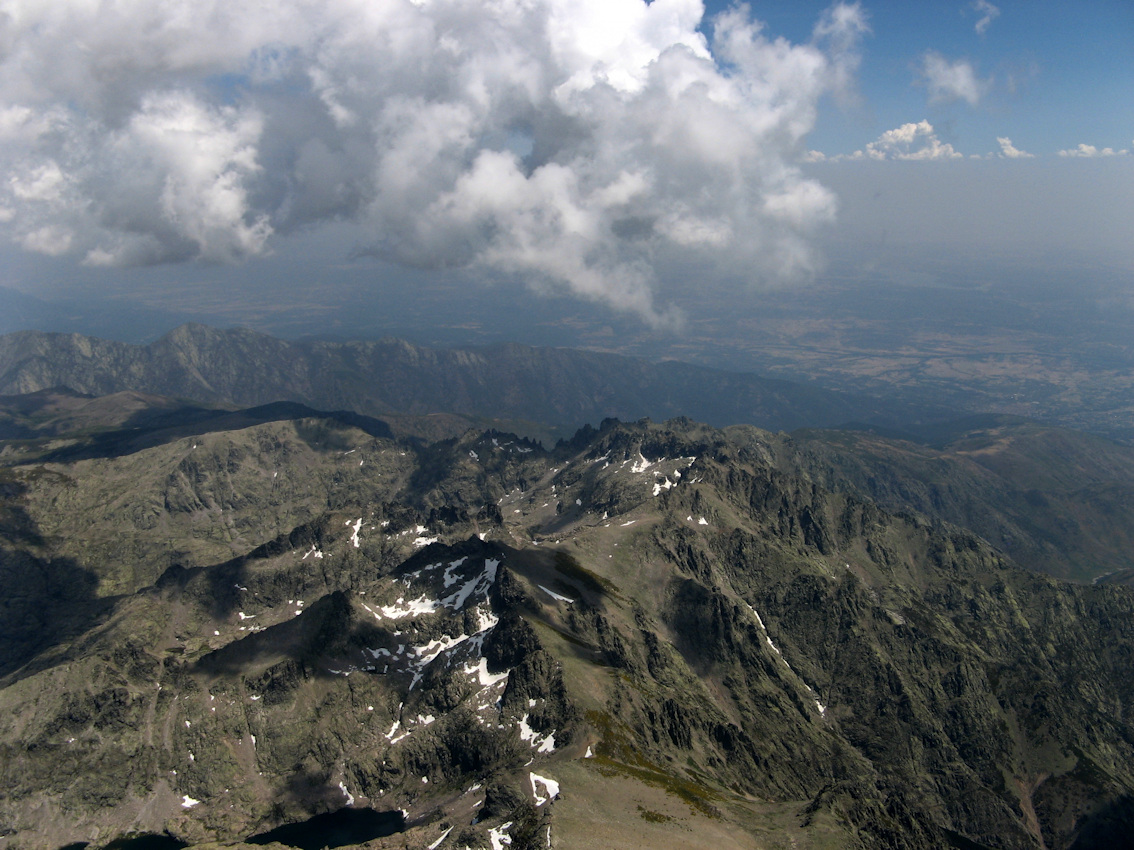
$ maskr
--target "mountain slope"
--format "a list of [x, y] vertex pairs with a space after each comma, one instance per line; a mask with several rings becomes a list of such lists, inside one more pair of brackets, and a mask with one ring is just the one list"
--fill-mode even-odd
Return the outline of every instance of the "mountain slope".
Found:
[[[588, 428], [553, 451], [491, 431], [426, 446], [311, 416], [178, 439], [127, 454], [11, 467], [5, 505], [13, 533], [2, 536], [5, 565], [19, 557], [70, 565], [88, 580], [56, 609], [84, 614], [38, 647], [23, 633], [23, 662], [7, 671], [0, 693], [0, 847], [54, 847], [134, 832], [168, 833], [184, 843], [271, 839], [283, 825], [345, 809], [375, 822], [368, 846], [512, 847], [893, 847], [1083, 848], [1112, 846], [1133, 821], [1134, 596], [1128, 588], [1072, 586], [1023, 572], [969, 533], [887, 513], [859, 497], [825, 491], [777, 456], [777, 437], [747, 431], [742, 440], [687, 421]], [[117, 502], [84, 531], [67, 507], [117, 480]], [[170, 539], [195, 541], [176, 558], [154, 559]], [[126, 546], [121, 557], [108, 548], [115, 525]]]
[[184, 325], [146, 347], [70, 335], [21, 332], [0, 337], [0, 393], [27, 393], [58, 387], [97, 396], [126, 390], [249, 407], [287, 399], [322, 409], [347, 409], [374, 416], [452, 413], [478, 420], [504, 422], [540, 434], [569, 435], [582, 425], [610, 417], [629, 420], [687, 415], [719, 426], [742, 422], [772, 429], [832, 425], [852, 420], [893, 422], [896, 415], [877, 402], [776, 380], [671, 362], [654, 364], [633, 358], [567, 349], [537, 348], [512, 344], [470, 349], [428, 349], [395, 339], [372, 342], [288, 342], [245, 330], [218, 331], [199, 325]]
[[[991, 416], [960, 420], [941, 432], [935, 445], [891, 438], [864, 431], [798, 431], [774, 440], [776, 457], [784, 469], [799, 470], [822, 487], [853, 493], [893, 511], [913, 511], [930, 518], [968, 528], [1011, 555], [1020, 565], [1061, 578], [1088, 581], [1134, 568], [1134, 449], [1091, 434], [1046, 426], [1013, 417]], [[741, 430], [733, 431], [735, 439], [743, 439]]]

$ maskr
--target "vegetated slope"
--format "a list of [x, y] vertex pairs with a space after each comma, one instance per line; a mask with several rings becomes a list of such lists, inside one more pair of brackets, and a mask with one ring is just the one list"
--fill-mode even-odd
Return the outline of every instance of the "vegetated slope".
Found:
[[149, 346], [135, 346], [75, 335], [22, 332], [0, 336], [0, 393], [19, 394], [60, 387], [95, 396], [130, 390], [220, 404], [255, 406], [284, 399], [327, 410], [346, 409], [373, 416], [422, 415], [445, 412], [487, 421], [509, 422], [536, 435], [573, 433], [577, 427], [611, 417], [631, 420], [686, 415], [717, 425], [748, 423], [772, 429], [832, 425], [852, 420], [890, 422], [914, 417], [907, 409], [895, 415], [878, 402], [790, 383], [673, 362], [656, 363], [610, 354], [509, 344], [469, 349], [429, 349], [398, 340], [367, 342], [288, 342], [245, 330], [219, 331], [199, 325], [183, 325]]
[[[855, 494], [892, 511], [907, 511], [972, 530], [1029, 569], [1077, 581], [1128, 581], [1134, 561], [1134, 450], [1094, 435], [1046, 426], [1014, 417], [984, 416], [938, 424], [918, 442], [861, 430], [800, 430], [774, 437], [747, 426], [731, 427], [730, 438], [743, 444], [749, 435], [773, 451], [776, 465], [788, 472], [798, 472], [826, 489]], [[0, 433], [15, 437], [0, 447], [0, 464], [40, 461], [97, 461], [191, 438], [189, 445], [204, 441], [209, 434], [274, 422], [325, 419], [378, 437], [406, 431], [434, 434], [433, 416], [411, 423], [402, 417], [380, 420], [345, 411], [323, 414], [296, 403], [277, 403], [245, 410], [213, 408], [130, 392], [94, 398], [63, 390], [47, 390], [21, 396], [0, 397]], [[75, 551], [88, 551], [99, 537], [113, 538], [117, 561], [134, 532], [123, 532], [112, 495], [122, 490], [122, 479], [112, 474], [103, 480], [87, 475], [64, 504], [57, 499], [42, 505], [44, 527], [73, 541]], [[177, 523], [132, 559], [150, 573], [184, 556], [186, 541], [205, 534], [220, 543], [215, 531], [200, 524], [201, 534]], [[309, 515], [301, 511], [308, 497], [297, 494], [275, 469], [266, 489], [275, 491], [274, 501], [294, 511], [271, 525], [276, 532]], [[115, 464], [129, 479], [152, 477], [170, 465], [149, 455], [145, 460]], [[268, 440], [290, 430], [289, 452], [319, 444], [321, 429], [297, 431], [282, 423]], [[213, 559], [239, 554], [248, 543], [239, 531], [221, 547], [209, 550]], [[265, 490], [263, 469], [250, 478], [235, 478], [232, 487], [242, 493]], [[239, 456], [210, 462], [226, 466], [228, 477], [243, 463]], [[248, 522], [233, 514], [235, 528], [263, 524], [256, 509]], [[362, 479], [370, 480], [382, 475], [381, 467], [371, 465]], [[183, 472], [202, 474], [186, 461]]]
[[[186, 843], [279, 837], [279, 826], [345, 807], [374, 810], [394, 836], [375, 834], [369, 846], [497, 847], [611, 847], [1110, 847], [1131, 828], [1134, 781], [1134, 595], [1129, 588], [1075, 586], [1020, 571], [970, 533], [883, 511], [854, 495], [833, 494], [783, 467], [773, 436], [745, 433], [743, 441], [686, 421], [589, 428], [553, 451], [491, 431], [430, 445], [400, 442], [329, 419], [308, 418], [180, 439], [123, 456], [17, 466], [7, 469], [6, 521], [23, 536], [3, 535], [5, 565], [19, 557], [74, 566], [87, 583], [53, 605], [82, 615], [6, 672], [0, 697], [0, 846], [57, 847], [74, 840], [103, 844], [128, 831], [169, 834]], [[119, 558], [72, 545], [64, 495], [99, 487], [95, 479], [119, 481], [116, 520], [136, 555]], [[200, 541], [155, 573], [142, 567], [167, 533]], [[270, 489], [281, 477], [291, 482], [286, 496]]]
[[774, 440], [778, 462], [787, 470], [799, 470], [822, 487], [854, 493], [892, 511], [912, 511], [971, 529], [1030, 569], [1073, 580], [1091, 581], [1112, 573], [1117, 576], [1134, 567], [1134, 449], [1091, 434], [1046, 426], [1015, 417], [985, 416], [961, 420], [935, 429], [933, 445], [896, 439], [864, 431], [798, 431]]

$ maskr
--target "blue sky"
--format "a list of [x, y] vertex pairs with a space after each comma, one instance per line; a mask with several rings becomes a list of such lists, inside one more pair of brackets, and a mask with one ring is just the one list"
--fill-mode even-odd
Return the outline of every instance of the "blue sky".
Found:
[[[974, 2], [882, 0], [862, 3], [871, 32], [862, 42], [858, 84], [861, 100], [857, 105], [826, 103], [810, 139], [810, 147], [828, 154], [848, 154], [863, 148], [883, 132], [910, 122], [929, 121], [941, 138], [967, 156], [999, 152], [998, 137], [1009, 137], [1016, 148], [1042, 156], [1088, 144], [1096, 149], [1129, 150], [1134, 146], [1134, 4], [1123, 0], [1095, 0], [1079, 3], [1044, 0], [1002, 0], [981, 9]], [[925, 56], [934, 52], [950, 63], [969, 63], [977, 80], [985, 84], [975, 104], [962, 99], [932, 99], [924, 74]], [[750, 4], [754, 15], [767, 23], [768, 31], [796, 41], [807, 40], [826, 3], [769, 1]], [[706, 6], [709, 17], [729, 5], [715, 2]]]

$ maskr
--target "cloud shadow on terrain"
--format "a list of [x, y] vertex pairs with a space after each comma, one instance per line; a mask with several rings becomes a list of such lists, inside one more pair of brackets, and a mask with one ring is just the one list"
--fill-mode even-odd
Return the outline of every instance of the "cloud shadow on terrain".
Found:
[[115, 604], [115, 598], [100, 598], [97, 594], [99, 581], [97, 576], [70, 558], [41, 555], [45, 543], [35, 522], [20, 503], [29, 486], [6, 470], [0, 470], [0, 584], [5, 590], [0, 596], [0, 680], [11, 677], [18, 679], [51, 665], [51, 651], [104, 620]]
[[320, 659], [350, 651], [356, 630], [347, 593], [340, 590], [321, 597], [302, 610], [302, 616], [296, 616], [232, 642], [200, 658], [195, 665], [196, 670], [209, 676], [252, 675], [289, 659], [300, 665], [302, 674], [320, 677], [335, 677], [333, 673], [320, 663]]
[[[318, 814], [303, 822], [285, 824], [269, 831], [249, 837], [245, 843], [263, 845], [277, 842], [305, 850], [320, 850], [356, 844], [378, 838], [397, 834], [404, 831], [406, 823], [404, 815], [399, 811], [380, 812], [369, 808], [343, 808], [336, 811]], [[341, 796], [341, 792], [335, 787], [334, 792]]]
[[191, 437], [199, 437], [207, 434], [238, 430], [273, 422], [297, 420], [324, 420], [323, 424], [302, 424], [298, 434], [313, 448], [325, 451], [337, 449], [335, 425], [357, 428], [373, 437], [392, 439], [393, 434], [388, 424], [381, 420], [349, 411], [322, 412], [298, 403], [282, 401], [237, 411], [211, 409], [188, 405], [160, 413], [149, 410], [139, 411], [120, 427], [92, 435], [85, 442], [51, 451], [40, 457], [40, 461], [67, 462], [90, 459], [119, 457]]
[[1130, 846], [1131, 838], [1134, 833], [1134, 796], [1122, 795], [1106, 804], [1102, 809], [1084, 818], [1078, 826], [1076, 838], [1070, 850], [1108, 850], [1119, 847]]

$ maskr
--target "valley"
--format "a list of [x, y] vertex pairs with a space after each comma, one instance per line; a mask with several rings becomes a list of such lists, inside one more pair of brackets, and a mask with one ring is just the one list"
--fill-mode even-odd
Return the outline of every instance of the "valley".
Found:
[[[974, 253], [955, 246], [831, 245], [827, 265], [813, 281], [796, 286], [764, 287], [745, 280], [715, 281], [709, 298], [687, 284], [707, 273], [698, 265], [674, 267], [658, 298], [681, 318], [677, 328], [650, 328], [637, 319], [552, 292], [533, 292], [516, 282], [495, 282], [490, 294], [444, 278], [425, 286], [402, 287], [385, 277], [382, 267], [359, 260], [344, 267], [303, 266], [294, 281], [241, 287], [222, 275], [181, 286], [175, 308], [160, 289], [139, 292], [126, 281], [107, 280], [80, 292], [81, 300], [55, 302], [0, 288], [0, 332], [37, 327], [151, 344], [176, 325], [188, 321], [245, 328], [298, 343], [320, 340], [333, 343], [398, 336], [419, 347], [476, 349], [508, 343], [578, 349], [591, 353], [639, 358], [661, 367], [667, 360], [762, 379], [790, 380], [814, 393], [834, 393], [856, 402], [841, 420], [754, 422], [774, 430], [884, 418], [890, 423], [998, 412], [1099, 434], [1127, 443], [1134, 441], [1134, 354], [1130, 341], [1130, 265], [1090, 254], [1040, 252], [1026, 257], [985, 248]], [[669, 411], [722, 425], [751, 420], [718, 421], [706, 409]], [[566, 436], [585, 419], [574, 418], [557, 436]]]
[[[365, 846], [378, 847], [611, 847], [642, 841], [664, 847], [1108, 847], [1129, 825], [1133, 593], [1123, 586], [1067, 584], [1024, 569], [950, 517], [958, 511], [1021, 529], [1028, 493], [1113, 487], [1126, 477], [1123, 447], [1008, 419], [966, 423], [935, 434], [937, 448], [860, 432], [773, 433], [742, 425], [721, 431], [686, 419], [584, 428], [552, 448], [499, 431], [473, 429], [439, 441], [397, 432], [379, 420], [285, 405], [231, 410], [136, 393], [90, 398], [55, 390], [4, 402], [11, 437], [3, 445], [3, 609], [0, 846], [55, 848], [134, 835], [233, 847], [333, 811], [401, 813], [394, 834], [372, 835]], [[1113, 567], [1127, 545], [1118, 519], [1098, 540]], [[1034, 536], [1020, 555], [1042, 555], [1044, 537]], [[1067, 461], [1051, 467], [1042, 450]]]

